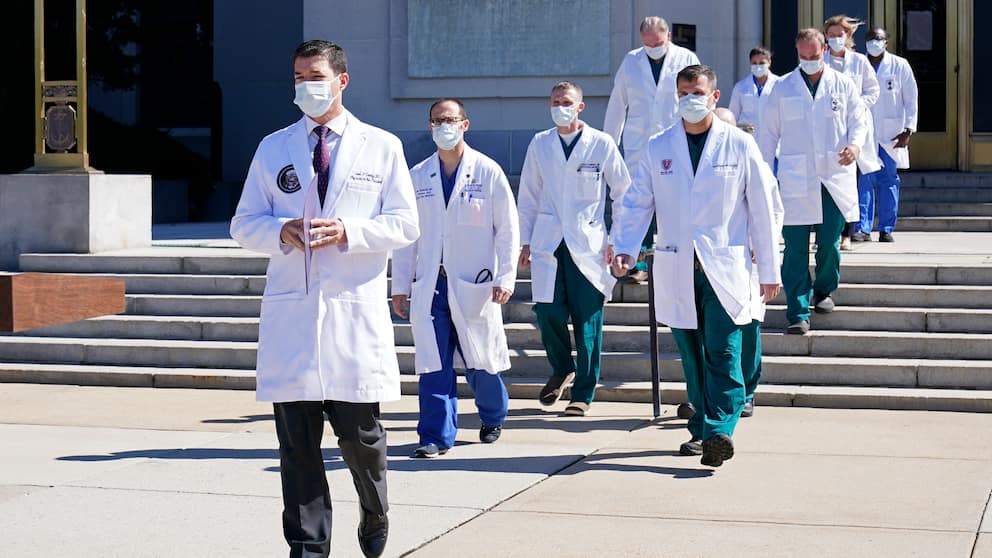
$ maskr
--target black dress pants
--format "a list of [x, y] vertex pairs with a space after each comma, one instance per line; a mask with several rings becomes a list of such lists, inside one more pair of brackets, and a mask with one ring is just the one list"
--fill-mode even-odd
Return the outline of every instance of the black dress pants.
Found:
[[274, 404], [275, 424], [280, 447], [280, 467], [284, 508], [283, 517], [284, 536], [291, 549], [290, 558], [326, 558], [330, 552], [332, 509], [321, 447], [325, 414], [337, 437], [342, 456], [351, 472], [361, 505], [367, 512], [384, 515], [388, 510], [386, 484], [387, 452], [386, 431], [379, 423], [379, 403], [356, 403], [333, 401], [301, 401]]

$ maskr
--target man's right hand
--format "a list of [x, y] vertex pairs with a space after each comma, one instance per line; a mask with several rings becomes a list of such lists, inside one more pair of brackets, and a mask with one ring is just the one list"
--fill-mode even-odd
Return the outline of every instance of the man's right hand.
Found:
[[531, 253], [529, 245], [523, 245], [521, 249], [518, 261], [518, 267], [522, 268], [526, 268], [530, 266]]
[[284, 244], [291, 246], [302, 251], [304, 250], [303, 227], [303, 218], [290, 220], [284, 223], [280, 232], [280, 241]]
[[634, 268], [637, 262], [633, 256], [626, 254], [618, 254], [613, 261], [613, 274], [617, 277], [623, 277], [628, 273], [630, 269]]
[[391, 297], [392, 306], [394, 313], [402, 319], [407, 319], [409, 311], [409, 297], [406, 295], [400, 295], [398, 294]]

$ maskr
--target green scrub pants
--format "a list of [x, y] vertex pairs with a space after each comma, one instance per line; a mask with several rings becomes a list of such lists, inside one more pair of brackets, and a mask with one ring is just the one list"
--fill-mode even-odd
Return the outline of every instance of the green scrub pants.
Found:
[[[811, 302], [815, 293], [829, 295], [837, 289], [840, 279], [840, 236], [847, 223], [826, 188], [821, 185], [822, 213], [822, 223], [813, 225], [784, 225], [782, 233], [785, 243], [781, 273], [787, 302], [787, 322], [792, 324], [809, 319]], [[815, 231], [817, 248], [815, 255], [815, 280], [811, 279], [809, 271], [809, 236], [811, 230]]]
[[686, 381], [688, 398], [695, 408], [697, 413], [688, 421], [688, 428], [693, 437], [705, 440], [717, 434], [732, 436], [745, 401], [745, 388], [741, 363], [742, 331], [746, 326], [735, 325], [720, 303], [704, 272], [697, 269], [694, 273], [695, 300], [698, 324], [697, 329], [671, 329], [680, 354]]
[[756, 389], [760, 381], [762, 371], [761, 366], [762, 362], [761, 355], [761, 332], [760, 327], [761, 323], [757, 320], [752, 320], [751, 324], [742, 326], [742, 336], [741, 359], [742, 374], [745, 385], [745, 401], [749, 402], [753, 400]]
[[[575, 264], [563, 241], [555, 252], [557, 267], [553, 303], [536, 303], [534, 310], [553, 375], [563, 377], [574, 371], [576, 375], [571, 391], [571, 400], [592, 403], [600, 373], [603, 321], [604, 295], [587, 280]], [[568, 329], [569, 317], [572, 321], [578, 362], [572, 357], [572, 343]]]

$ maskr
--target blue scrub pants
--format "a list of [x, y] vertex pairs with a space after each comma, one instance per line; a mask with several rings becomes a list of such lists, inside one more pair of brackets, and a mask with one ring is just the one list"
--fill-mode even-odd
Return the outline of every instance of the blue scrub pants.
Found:
[[[441, 363], [441, 370], [419, 375], [419, 393], [420, 415], [417, 429], [421, 445], [433, 443], [443, 450], [453, 447], [457, 429], [457, 376], [453, 367], [455, 350], [461, 351], [449, 308], [447, 279], [439, 275], [432, 304], [431, 312]], [[491, 374], [482, 370], [466, 369], [466, 378], [475, 395], [475, 400], [483, 426], [502, 425], [507, 415], [508, 407], [508, 393], [500, 374]]]
[[897, 219], [900, 179], [898, 175], [896, 163], [880, 145], [878, 151], [883, 168], [876, 172], [860, 176], [858, 182], [860, 213], [860, 220], [858, 228], [862, 233], [869, 234], [873, 227], [873, 220], [877, 205], [878, 219], [878, 231], [889, 233], [894, 231]]

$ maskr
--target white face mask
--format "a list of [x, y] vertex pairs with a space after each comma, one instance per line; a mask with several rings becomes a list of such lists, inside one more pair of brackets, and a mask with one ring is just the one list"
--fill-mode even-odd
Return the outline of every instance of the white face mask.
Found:
[[753, 76], [757, 78], [761, 78], [767, 75], [769, 68], [767, 64], [751, 64], [751, 72]]
[[557, 126], [565, 127], [572, 123], [578, 115], [577, 107], [575, 104], [570, 106], [552, 106], [550, 110], [552, 119]]
[[439, 149], [447, 151], [453, 149], [461, 140], [463, 134], [460, 123], [450, 123], [432, 127], [432, 136], [433, 140]]
[[667, 41], [664, 45], [653, 47], [649, 47], [645, 46], [645, 50], [648, 56], [649, 57], [656, 60], [664, 56], [667, 53], [668, 47]]
[[679, 98], [679, 111], [682, 118], [686, 121], [693, 124], [697, 123], [703, 120], [711, 110], [709, 106], [709, 95], [687, 95]]
[[869, 54], [874, 57], [881, 56], [885, 51], [886, 41], [882, 40], [869, 40], [866, 44], [866, 49]]
[[823, 59], [822, 58], [815, 60], [799, 60], [799, 66], [802, 71], [808, 75], [812, 75], [817, 73], [821, 71], [823, 67]]
[[313, 118], [317, 118], [327, 113], [336, 98], [331, 91], [331, 81], [304, 81], [295, 85], [295, 94], [294, 103], [297, 104], [304, 114]]
[[827, 38], [827, 42], [830, 48], [834, 52], [840, 52], [844, 50], [846, 45], [846, 39], [845, 35], [840, 37]]

